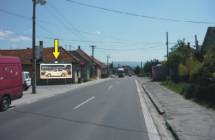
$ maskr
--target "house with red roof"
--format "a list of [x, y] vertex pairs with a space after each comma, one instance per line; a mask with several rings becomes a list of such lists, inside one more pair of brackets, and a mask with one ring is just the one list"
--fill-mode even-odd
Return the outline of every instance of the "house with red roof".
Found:
[[96, 78], [102, 78], [102, 73], [106, 72], [105, 71], [104, 69], [106, 68], [105, 64], [104, 64], [100, 61], [94, 57], [93, 59], [93, 57], [89, 55], [80, 48], [80, 47], [79, 45], [78, 49], [74, 50], [75, 51], [70, 51], [70, 55], [71, 54], [76, 57], [80, 60], [81, 78], [83, 81], [87, 81], [91, 78], [95, 77]]
[[[66, 51], [64, 48], [60, 47], [59, 48], [60, 55], [59, 56], [57, 60], [55, 58], [53, 55], [54, 48], [53, 47], [51, 48], [43, 48], [42, 51], [41, 58], [38, 62], [37, 60], [37, 67], [36, 78], [37, 84], [43, 84], [41, 85], [48, 84], [63, 84], [75, 82], [78, 82], [79, 68], [80, 60], [75, 56]], [[56, 62], [59, 64], [71, 64], [72, 66], [72, 77], [70, 78], [59, 78], [45, 79], [41, 79], [40, 66], [40, 64], [56, 64]], [[0, 50], [0, 55], [5, 56], [15, 56], [20, 58], [22, 63], [23, 69], [25, 71], [29, 71], [31, 74], [32, 70], [32, 49], [30, 48], [28, 48], [26, 49], [5, 50]]]
[[93, 58], [94, 60], [96, 73], [96, 77], [99, 78], [103, 78], [107, 76], [107, 66], [102, 62], [95, 58]]

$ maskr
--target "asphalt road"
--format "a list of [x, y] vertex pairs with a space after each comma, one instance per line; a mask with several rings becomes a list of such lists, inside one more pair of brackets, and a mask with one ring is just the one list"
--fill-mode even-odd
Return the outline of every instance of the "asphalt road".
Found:
[[148, 140], [148, 136], [137, 91], [134, 78], [117, 78], [98, 84], [88, 87], [84, 87], [61, 95], [46, 99], [30, 104], [16, 107], [5, 112], [0, 112], [0, 139], [3, 140], [72, 140]]

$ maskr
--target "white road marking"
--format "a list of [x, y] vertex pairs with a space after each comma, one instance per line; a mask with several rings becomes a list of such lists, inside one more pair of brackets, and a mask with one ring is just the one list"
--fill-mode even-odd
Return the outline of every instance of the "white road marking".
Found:
[[112, 89], [113, 87], [111, 84], [108, 88], [108, 90]]
[[146, 127], [148, 132], [149, 140], [161, 140], [160, 136], [155, 125], [151, 115], [149, 112], [148, 107], [147, 109], [146, 104], [144, 100], [144, 99], [141, 94], [142, 94], [143, 90], [140, 89], [142, 89], [139, 84], [137, 80], [135, 80], [136, 85], [138, 94], [140, 101], [141, 106], [143, 115], [145, 119], [145, 121]]
[[79, 108], [90, 101], [96, 98], [94, 96], [90, 98], [81, 103], [73, 108], [75, 110]]

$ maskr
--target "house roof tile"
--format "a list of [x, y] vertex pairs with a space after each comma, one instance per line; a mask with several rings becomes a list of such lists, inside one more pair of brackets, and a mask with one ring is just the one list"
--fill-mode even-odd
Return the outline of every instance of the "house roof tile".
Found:
[[202, 47], [204, 48], [202, 49], [207, 49], [208, 47], [215, 46], [215, 27], [208, 27], [205, 37], [203, 43]]
[[[8, 50], [0, 50], [0, 55], [5, 56], [16, 56], [20, 58], [23, 65], [24, 64], [31, 64], [32, 54], [32, 49], [31, 49], [27, 48], [29, 49], [24, 49]], [[79, 59], [76, 57], [67, 52], [66, 50], [61, 47], [59, 47], [60, 54], [58, 58], [59, 63], [60, 62], [75, 63], [79, 62]], [[43, 58], [42, 62], [51, 62], [55, 61], [55, 59], [53, 55], [54, 48], [43, 48]]]
[[[93, 59], [92, 56], [89, 55], [80, 48], [77, 49], [77, 50], [69, 52], [72, 54], [80, 59], [80, 60], [85, 62], [86, 63], [91, 63]], [[101, 68], [102, 68], [106, 67], [104, 63], [100, 62], [99, 60], [94, 57], [94, 60], [95, 64]]]

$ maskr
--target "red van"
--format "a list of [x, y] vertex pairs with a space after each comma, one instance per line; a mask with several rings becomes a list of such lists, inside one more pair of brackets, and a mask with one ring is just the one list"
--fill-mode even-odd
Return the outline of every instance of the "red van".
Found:
[[20, 59], [17, 57], [10, 57], [0, 56], [0, 110], [3, 111], [7, 110], [8, 109], [10, 105], [12, 100], [15, 99], [22, 97], [23, 88], [22, 79], [22, 67]]

